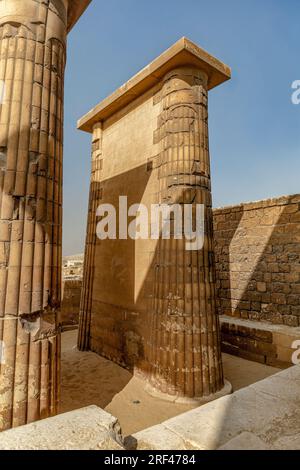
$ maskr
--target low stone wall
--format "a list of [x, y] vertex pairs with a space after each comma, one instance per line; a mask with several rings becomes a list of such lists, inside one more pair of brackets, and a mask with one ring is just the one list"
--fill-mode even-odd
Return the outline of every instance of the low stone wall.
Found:
[[225, 397], [219, 399], [164, 422], [161, 424], [137, 433], [128, 440], [127, 447], [132, 449], [161, 450], [206, 450], [229, 449], [257, 450], [261, 449], [272, 450], [285, 450], [300, 449], [300, 366], [295, 366]]
[[98, 407], [94, 406], [90, 406], [53, 417], [3, 432], [1, 433], [0, 444], [0, 450], [107, 450], [123, 450], [120, 427], [117, 419]]
[[62, 325], [78, 325], [79, 318], [80, 300], [82, 285], [82, 280], [63, 280], [62, 293], [61, 316], [61, 321]]
[[300, 328], [294, 328], [282, 325], [274, 325], [261, 322], [257, 322], [229, 317], [220, 316], [222, 350], [223, 352], [249, 360], [281, 368], [290, 367], [293, 363], [293, 356], [297, 350], [293, 348], [293, 344], [298, 340], [300, 344]]
[[214, 210], [214, 225], [217, 277], [218, 303], [219, 313], [239, 318], [285, 325], [295, 327], [300, 327], [300, 194]]

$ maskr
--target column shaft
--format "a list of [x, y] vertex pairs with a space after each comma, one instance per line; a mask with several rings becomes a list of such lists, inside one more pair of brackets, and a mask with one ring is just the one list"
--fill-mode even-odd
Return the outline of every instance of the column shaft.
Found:
[[101, 123], [95, 125], [93, 130], [92, 155], [92, 163], [90, 189], [86, 239], [85, 249], [84, 270], [83, 283], [81, 296], [79, 322], [78, 348], [83, 351], [89, 350], [90, 344], [91, 316], [95, 262], [95, 252], [97, 239], [96, 232], [96, 213], [98, 202], [101, 198], [100, 167], [100, 162], [102, 154], [102, 130]]
[[167, 395], [194, 398], [209, 396], [221, 390], [224, 385], [220, 347], [218, 320], [216, 309], [215, 273], [209, 151], [208, 141], [207, 78], [205, 73], [188, 67], [171, 71], [165, 78], [161, 94], [162, 111], [159, 117], [159, 126], [155, 134], [155, 142], [160, 142], [161, 150], [157, 163], [159, 183], [158, 204], [178, 205], [191, 204], [195, 215], [196, 204], [204, 204], [205, 228], [204, 247], [195, 251], [186, 251], [186, 239], [175, 239], [174, 235], [169, 239], [160, 238], [152, 267], [154, 271], [154, 285], [151, 305], [150, 366], [150, 383], [153, 388]]
[[0, 430], [24, 424], [56, 413], [59, 396], [59, 374], [60, 338], [58, 314], [60, 305], [61, 284], [62, 191], [63, 115], [63, 93], [65, 60], [67, 1], [36, 0], [0, 0], [0, 78], [5, 84], [4, 100], [0, 107], [0, 266], [0, 343], [2, 350], [0, 369]]

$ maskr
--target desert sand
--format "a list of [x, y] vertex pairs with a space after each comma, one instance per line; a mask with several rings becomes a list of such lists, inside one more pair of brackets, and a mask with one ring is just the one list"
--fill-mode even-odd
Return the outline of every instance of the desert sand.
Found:
[[[77, 338], [77, 330], [62, 333], [62, 383], [60, 413], [65, 412], [91, 405], [96, 405], [107, 411], [118, 418], [122, 429], [123, 435], [127, 436], [189, 410], [193, 408], [193, 406], [170, 403], [150, 396], [144, 389], [145, 383], [135, 377], [128, 371], [106, 359], [92, 352], [79, 352], [76, 346]], [[276, 373], [278, 369], [224, 354], [223, 361], [226, 379], [230, 381], [235, 391]]]

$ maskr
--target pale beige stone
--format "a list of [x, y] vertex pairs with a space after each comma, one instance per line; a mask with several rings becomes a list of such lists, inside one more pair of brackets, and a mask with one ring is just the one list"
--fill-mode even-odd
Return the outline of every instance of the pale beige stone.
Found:
[[138, 440], [133, 436], [128, 437], [125, 441], [125, 445], [127, 450], [174, 450], [172, 449], [180, 450], [184, 450], [193, 449], [193, 447], [187, 447], [183, 439], [175, 433], [169, 430], [161, 425], [157, 425], [140, 432], [137, 434]]
[[292, 432], [289, 436], [285, 436], [281, 438], [279, 437], [275, 442], [273, 446], [274, 450], [291, 451], [299, 451], [300, 449], [300, 433], [295, 433], [293, 430]]
[[94, 405], [89, 407], [84, 408], [43, 420], [1, 433], [0, 446], [0, 450], [123, 450], [123, 443], [120, 428], [117, 419]]
[[272, 450], [272, 448], [258, 437], [254, 433], [244, 432], [240, 434], [240, 435], [229, 441], [224, 445], [217, 450], [224, 451], [236, 451], [240, 450], [244, 451], [249, 450], [253, 451], [254, 450], [260, 451], [267, 450]]
[[[282, 325], [272, 324], [247, 319], [233, 318], [228, 316], [222, 315], [220, 319], [222, 331], [231, 331], [231, 336], [223, 334], [223, 342], [230, 342], [238, 344], [237, 337], [241, 342], [237, 351], [237, 355], [242, 355], [243, 340], [247, 346], [245, 341], [247, 337], [253, 338], [247, 342], [248, 346], [252, 340], [256, 350], [262, 354], [266, 354], [266, 359], [264, 362], [283, 368], [296, 364], [294, 361], [300, 357], [300, 353], [297, 356], [297, 352], [300, 348], [295, 346], [300, 343], [300, 328]], [[249, 360], [257, 360], [257, 355], [249, 353]], [[269, 351], [273, 351], [271, 357], [268, 356]], [[227, 352], [234, 353], [232, 349]]]
[[[164, 422], [156, 427], [147, 429], [133, 435], [137, 447], [151, 449], [151, 445], [156, 446], [165, 439], [168, 447], [179, 442], [183, 443], [186, 449], [192, 448], [201, 450], [232, 449], [236, 448], [253, 449], [257, 446], [268, 448], [282, 448], [286, 445], [298, 447], [299, 443], [300, 366], [295, 366], [262, 381], [240, 390], [229, 396], [221, 398], [215, 401]], [[246, 443], [246, 433], [250, 433], [252, 438]]]

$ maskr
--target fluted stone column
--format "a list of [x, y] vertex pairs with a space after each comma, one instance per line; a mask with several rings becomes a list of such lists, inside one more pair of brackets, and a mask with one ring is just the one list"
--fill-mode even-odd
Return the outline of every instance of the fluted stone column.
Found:
[[173, 234], [170, 240], [160, 238], [152, 266], [154, 282], [151, 309], [151, 330], [149, 346], [150, 354], [150, 392], [169, 399], [207, 401], [230, 391], [230, 386], [224, 384], [220, 346], [218, 320], [216, 306], [215, 268], [212, 217], [212, 208], [208, 128], [208, 75], [200, 70], [192, 67], [184, 67], [172, 71], [165, 76], [161, 94], [161, 113], [159, 117], [159, 126], [155, 134], [155, 143], [160, 142], [161, 151], [157, 158], [156, 166], [158, 171], [159, 185], [158, 204], [192, 204], [194, 213], [197, 204], [204, 204], [205, 228], [204, 247], [196, 251], [186, 251], [186, 239], [176, 240]]
[[102, 153], [102, 124], [98, 123], [93, 126], [92, 153], [92, 159], [90, 187], [87, 225], [85, 251], [84, 264], [84, 271], [82, 288], [80, 305], [79, 324], [78, 349], [82, 351], [89, 350], [90, 344], [91, 314], [93, 295], [94, 274], [95, 264], [95, 253], [97, 237], [96, 232], [97, 219], [96, 218], [96, 212], [100, 198], [100, 165]]
[[[0, 0], [0, 77], [5, 87], [4, 100], [0, 106], [0, 310], [0, 430], [24, 424], [56, 413], [59, 396], [60, 332], [58, 318], [61, 290], [62, 193], [63, 111], [63, 94], [66, 53], [66, 38], [68, 27], [68, 0]], [[72, 5], [72, 26], [75, 21], [74, 1]]]

